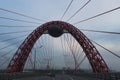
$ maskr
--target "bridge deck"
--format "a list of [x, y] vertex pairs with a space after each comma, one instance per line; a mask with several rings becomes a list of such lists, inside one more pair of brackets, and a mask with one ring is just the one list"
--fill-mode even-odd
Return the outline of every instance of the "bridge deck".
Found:
[[67, 73], [67, 71], [65, 72], [55, 71], [49, 72], [45, 71], [45, 72], [43, 71], [39, 71], [41, 72], [30, 72], [16, 73], [1, 73], [0, 76], [0, 80], [120, 80], [120, 73], [88, 73], [84, 72], [76, 73], [71, 72]]
[[55, 77], [43, 76], [34, 77], [30, 77], [18, 79], [12, 79], [15, 80], [101, 80], [99, 79], [93, 78], [79, 77], [66, 75], [56, 75]]

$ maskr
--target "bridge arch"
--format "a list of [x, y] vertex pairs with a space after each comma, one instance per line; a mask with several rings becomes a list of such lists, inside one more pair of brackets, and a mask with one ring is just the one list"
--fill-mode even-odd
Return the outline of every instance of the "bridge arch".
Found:
[[35, 29], [34, 31], [33, 29], [33, 32], [29, 34], [29, 36], [25, 39], [16, 52], [12, 58], [6, 70], [7, 73], [16, 72], [22, 72], [24, 68], [25, 63], [35, 43], [44, 32], [47, 31], [48, 28], [53, 25], [59, 26], [63, 29], [67, 30], [78, 42], [83, 49], [83, 50], [85, 53], [93, 70], [93, 72], [108, 72], [109, 70], [109, 69], [104, 60], [98, 51], [88, 38], [78, 29], [72, 25], [68, 23], [61, 21], [50, 21], [52, 22], [48, 22], [44, 24], [43, 24]]

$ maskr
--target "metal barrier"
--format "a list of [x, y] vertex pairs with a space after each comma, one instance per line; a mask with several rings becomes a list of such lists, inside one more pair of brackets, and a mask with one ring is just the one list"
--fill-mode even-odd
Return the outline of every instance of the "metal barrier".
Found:
[[11, 80], [21, 78], [33, 76], [39, 76], [41, 75], [33, 72], [28, 72], [26, 73], [0, 73], [0, 80]]
[[[70, 72], [66, 74], [79, 77], [83, 76], [81, 77], [85, 77], [92, 78], [103, 80], [120, 80], [120, 73], [88, 73], [84, 72], [74, 73], [71, 72], [70, 74]], [[41, 76], [46, 75], [47, 72], [24, 72], [22, 73], [0, 73], [0, 80], [11, 80], [21, 78], [30, 77]]]
[[95, 79], [106, 80], [120, 80], [120, 73], [75, 73], [73, 74], [69, 74], [72, 75], [82, 77], [95, 78]]
[[96, 75], [96, 79], [97, 78], [104, 80], [120, 80], [120, 73], [97, 73]]

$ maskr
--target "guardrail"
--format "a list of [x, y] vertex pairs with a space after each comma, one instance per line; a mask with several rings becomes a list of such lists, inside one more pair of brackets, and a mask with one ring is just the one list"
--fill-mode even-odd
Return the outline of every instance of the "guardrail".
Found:
[[37, 70], [35, 71], [22, 72], [20, 73], [21, 72], [17, 73], [3, 73], [5, 72], [1, 73], [0, 74], [0, 80], [11, 80], [21, 78], [29, 77], [42, 76], [48, 76], [48, 73], [61, 73], [63, 71], [59, 70]]
[[[81, 72], [75, 73], [72, 71], [66, 71], [65, 73], [67, 74], [76, 76], [81, 77], [81, 76], [84, 77], [92, 78], [96, 78], [96, 80], [98, 79], [103, 80], [120, 80], [120, 73], [93, 73]], [[42, 76], [47, 75], [48, 72], [51, 72], [49, 71], [45, 72], [47, 71], [43, 72], [45, 71], [41, 72], [28, 72], [14, 73], [0, 73], [0, 80], [11, 80], [21, 78], [29, 77]], [[61, 74], [61, 72], [53, 72], [57, 74], [59, 74], [57, 73]]]
[[32, 76], [30, 77], [34, 76], [38, 76], [42, 75], [37, 73], [31, 72], [25, 72], [23, 73], [0, 73], [0, 80], [11, 80], [21, 78], [29, 77]]
[[81, 77], [79, 76], [85, 77], [94, 78], [102, 80], [120, 80], [120, 73], [75, 73], [70, 75], [78, 76]]
[[97, 75], [96, 73], [96, 78], [102, 79], [105, 80], [120, 80], [120, 73], [98, 73]]

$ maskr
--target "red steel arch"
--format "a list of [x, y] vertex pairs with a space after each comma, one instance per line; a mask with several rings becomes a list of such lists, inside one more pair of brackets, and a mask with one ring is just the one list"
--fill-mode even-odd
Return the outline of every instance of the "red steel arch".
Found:
[[88, 38], [78, 29], [72, 25], [68, 23], [61, 21], [50, 21], [52, 22], [48, 22], [38, 27], [30, 34], [29, 35], [20, 46], [12, 58], [6, 70], [6, 72], [10, 73], [13, 72], [22, 72], [24, 68], [25, 63], [35, 43], [44, 32], [47, 31], [48, 27], [54, 25], [60, 26], [62, 28], [66, 30], [76, 39], [83, 49], [89, 61], [89, 63], [90, 63], [93, 70], [93, 72], [108, 72], [109, 70], [109, 69], [102, 57], [98, 51]]

